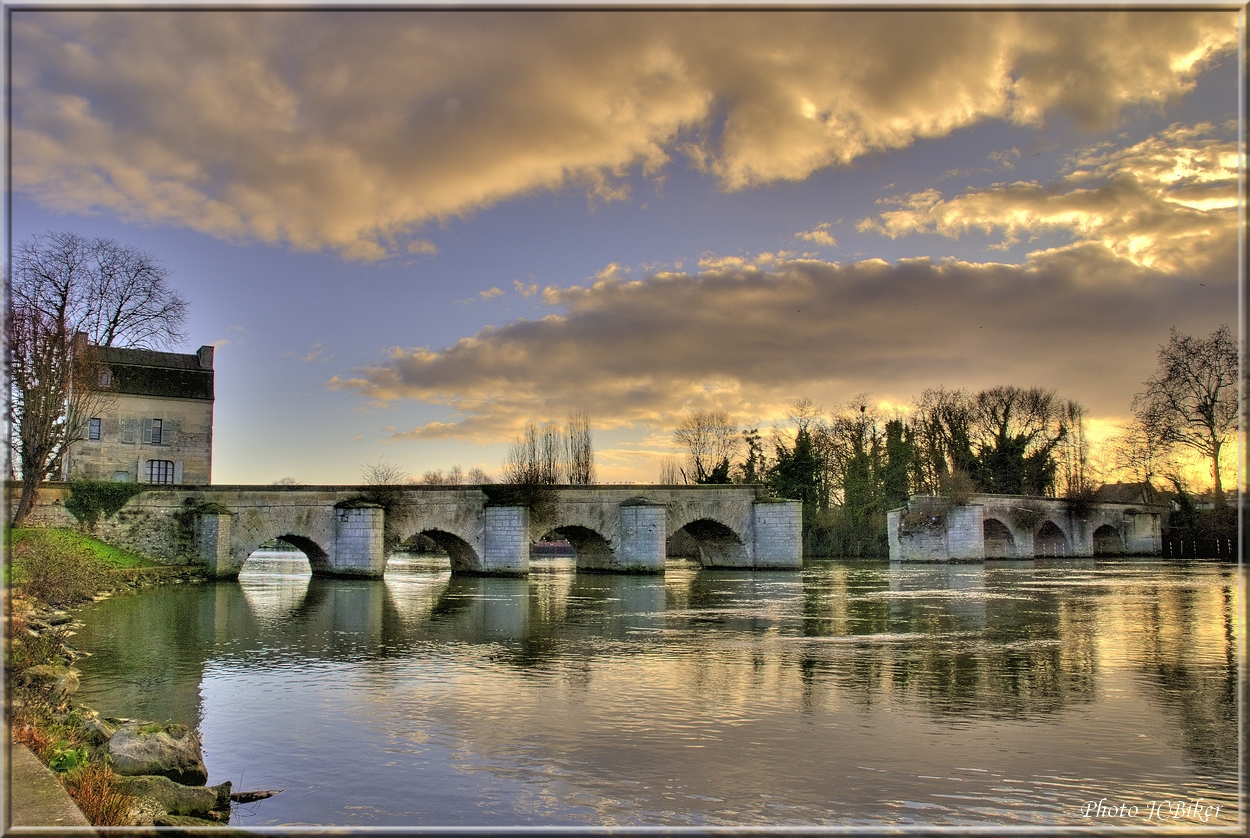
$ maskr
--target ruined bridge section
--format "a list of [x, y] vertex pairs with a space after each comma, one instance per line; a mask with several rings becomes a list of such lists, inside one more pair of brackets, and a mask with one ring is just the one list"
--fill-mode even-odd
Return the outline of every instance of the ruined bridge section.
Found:
[[[200, 563], [218, 578], [234, 578], [258, 546], [277, 538], [304, 552], [315, 575], [380, 577], [386, 568], [386, 547], [424, 534], [449, 554], [454, 574], [521, 575], [529, 571], [529, 545], [548, 532], [567, 538], [576, 550], [578, 570], [655, 573], [664, 572], [667, 541], [680, 530], [695, 539], [703, 566], [755, 569], [793, 569], [801, 566], [801, 502], [765, 498], [759, 486], [603, 485], [551, 487], [538, 500], [521, 506], [510, 487], [446, 486], [211, 486], [151, 486], [94, 527], [97, 538], [171, 562]], [[46, 485], [31, 523], [75, 527], [63, 504], [68, 486]]]
[[1164, 508], [1158, 505], [1117, 503], [1078, 503], [1062, 499], [1007, 495], [971, 495], [966, 504], [953, 505], [933, 496], [911, 496], [908, 506], [888, 512], [887, 523], [891, 561], [912, 562], [979, 561], [987, 559], [1031, 559], [1041, 557], [1080, 557], [1161, 554], [1161, 525]]

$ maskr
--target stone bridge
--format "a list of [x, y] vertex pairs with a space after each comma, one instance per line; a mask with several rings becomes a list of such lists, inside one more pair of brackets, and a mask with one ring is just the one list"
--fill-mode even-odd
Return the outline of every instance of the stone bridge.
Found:
[[[130, 499], [122, 508], [93, 526], [97, 538], [167, 561], [203, 564], [218, 578], [236, 577], [253, 550], [277, 538], [306, 554], [314, 575], [380, 577], [384, 573], [388, 548], [421, 535], [431, 539], [450, 555], [453, 574], [522, 575], [528, 572], [530, 544], [551, 532], [568, 540], [575, 549], [578, 570], [663, 573], [669, 540], [680, 531], [694, 539], [704, 567], [791, 569], [801, 567], [801, 502], [765, 498], [760, 486], [597, 485], [549, 487], [524, 494], [520, 486], [358, 486], [151, 486]], [[77, 526], [64, 504], [70, 485], [46, 484], [30, 520], [33, 525]]]
[[972, 495], [966, 504], [954, 505], [934, 496], [913, 496], [906, 507], [888, 512], [887, 521], [891, 561], [980, 561], [986, 559], [1030, 559], [1040, 557], [1083, 557], [1121, 555], [1160, 555], [1163, 506], [1121, 503], [1080, 503], [1062, 499], [1007, 495]]

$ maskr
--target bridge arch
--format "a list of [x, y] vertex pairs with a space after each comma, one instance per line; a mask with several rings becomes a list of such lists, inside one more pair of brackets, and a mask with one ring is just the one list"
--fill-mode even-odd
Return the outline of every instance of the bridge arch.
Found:
[[274, 532], [262, 538], [253, 537], [238, 553], [240, 569], [245, 565], [252, 554], [264, 544], [276, 540], [287, 544], [303, 553], [308, 560], [311, 571], [315, 574], [331, 573], [333, 570], [328, 553], [320, 543], [312, 537], [291, 532], [282, 532], [283, 527], [273, 527]]
[[985, 518], [983, 524], [984, 558], [1015, 558], [1017, 554], [1016, 543], [1009, 526], [996, 518]]
[[1073, 556], [1073, 551], [1069, 539], [1062, 529], [1055, 522], [1048, 519], [1034, 532], [1034, 554], [1039, 557], [1066, 556]]
[[578, 524], [567, 524], [549, 528], [544, 534], [551, 533], [559, 536], [569, 542], [576, 554], [576, 568], [581, 569], [608, 569], [615, 565], [615, 553], [609, 540], [601, 533], [594, 529]]
[[746, 545], [738, 533], [730, 526], [710, 518], [698, 518], [679, 527], [673, 534], [684, 532], [693, 538], [698, 547], [701, 564], [705, 567], [737, 567], [750, 566], [750, 559]]
[[1104, 524], [1096, 529], [1093, 534], [1093, 552], [1094, 556], [1117, 555], [1122, 555], [1126, 552], [1124, 542], [1120, 532], [1117, 528], [1108, 524]]
[[417, 536], [424, 536], [432, 541], [449, 556], [453, 574], [479, 570], [481, 562], [477, 552], [467, 540], [460, 536], [445, 529], [430, 527], [417, 532], [405, 540], [411, 540]]

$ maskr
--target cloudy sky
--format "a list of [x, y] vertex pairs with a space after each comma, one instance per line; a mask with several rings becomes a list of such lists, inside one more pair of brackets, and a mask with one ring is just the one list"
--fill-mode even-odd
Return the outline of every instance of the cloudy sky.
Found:
[[590, 413], [602, 481], [653, 481], [679, 418], [692, 409], [723, 408], [744, 425], [768, 429], [798, 397], [835, 409], [860, 392], [891, 410], [930, 387], [1047, 386], [1088, 406], [1097, 431], [1124, 419], [1171, 327], [1198, 335], [1238, 321], [1238, 11], [1222, 11], [345, 11], [11, 11], [11, 227], [14, 241], [51, 229], [112, 237], [157, 255], [191, 305], [188, 346], [217, 345], [215, 482], [356, 482], [362, 464], [383, 458], [416, 474], [457, 464], [497, 472], [508, 442], [525, 422]]

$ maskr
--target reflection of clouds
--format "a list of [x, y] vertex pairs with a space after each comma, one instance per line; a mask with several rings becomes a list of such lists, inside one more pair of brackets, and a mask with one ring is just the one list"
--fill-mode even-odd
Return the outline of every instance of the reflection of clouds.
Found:
[[15, 13], [12, 20], [13, 181], [15, 188], [58, 212], [105, 210], [131, 220], [183, 225], [221, 238], [285, 242], [301, 249], [334, 248], [349, 258], [374, 259], [390, 254], [433, 255], [438, 247], [418, 235], [420, 227], [537, 190], [577, 186], [605, 200], [624, 198], [631, 171], [659, 178], [674, 157], [685, 157], [730, 190], [807, 177], [815, 171], [992, 120], [1035, 125], [1062, 112], [1086, 127], [1111, 125], [1126, 105], [1166, 102], [1192, 89], [1196, 75], [1235, 44], [1237, 12], [932, 12], [905, 16], [881, 12], [499, 12], [143, 11]]
[[300, 551], [256, 551], [249, 558], [239, 575], [239, 586], [245, 599], [256, 618], [264, 620], [281, 620], [289, 618], [303, 604], [311, 578], [311, 571], [306, 557]]
[[414, 560], [405, 556], [392, 556], [388, 561], [384, 579], [395, 613], [411, 630], [428, 620], [440, 597], [447, 588], [450, 577], [450, 566], [434, 572], [428, 571], [432, 563], [428, 560]]

